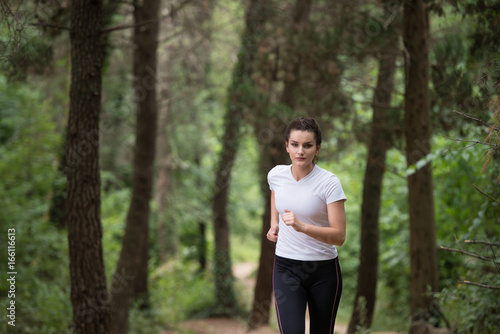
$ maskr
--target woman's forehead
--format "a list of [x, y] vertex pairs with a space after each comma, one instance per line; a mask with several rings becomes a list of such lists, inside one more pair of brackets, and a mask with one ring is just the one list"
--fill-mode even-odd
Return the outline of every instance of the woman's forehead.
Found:
[[289, 139], [292, 140], [299, 142], [304, 142], [313, 141], [315, 140], [315, 136], [313, 132], [307, 131], [297, 130], [292, 130], [290, 133], [290, 135]]

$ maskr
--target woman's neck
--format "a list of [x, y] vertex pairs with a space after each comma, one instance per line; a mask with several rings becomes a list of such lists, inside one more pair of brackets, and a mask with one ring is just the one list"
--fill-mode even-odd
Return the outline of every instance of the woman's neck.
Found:
[[313, 163], [309, 164], [311, 165], [301, 166], [300, 167], [292, 164], [291, 169], [292, 175], [295, 179], [297, 181], [307, 176], [314, 168], [315, 164]]

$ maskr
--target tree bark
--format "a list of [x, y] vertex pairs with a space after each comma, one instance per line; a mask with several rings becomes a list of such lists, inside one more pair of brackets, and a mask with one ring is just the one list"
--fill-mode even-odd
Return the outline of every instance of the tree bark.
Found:
[[[68, 151], [67, 140], [65, 140], [62, 145], [62, 146], [58, 168], [52, 187], [52, 195], [48, 214], [50, 222], [54, 224], [58, 229], [62, 230], [67, 228], [66, 224], [67, 208], [67, 197], [66, 168], [65, 164], [67, 151]], [[102, 26], [106, 26], [110, 22], [112, 17], [120, 3], [118, 2], [105, 2], [102, 6], [102, 15], [101, 13]], [[101, 35], [101, 41], [100, 45], [102, 49], [102, 62], [105, 63], [109, 55], [109, 34]], [[50, 38], [55, 38], [55, 36], [46, 31]], [[62, 14], [65, 10], [59, 9], [57, 13]], [[58, 18], [54, 18], [49, 22], [56, 22]], [[67, 25], [66, 22], [60, 22], [62, 26]], [[57, 33], [61, 33], [63, 31], [58, 29]], [[67, 9], [70, 10], [71, 6], [67, 6]], [[65, 128], [65, 137], [67, 137], [66, 130]]]
[[381, 203], [382, 187], [386, 163], [386, 154], [391, 146], [391, 132], [389, 128], [391, 121], [391, 97], [394, 85], [394, 75], [396, 68], [396, 63], [399, 52], [398, 41], [398, 35], [393, 26], [381, 37], [386, 40], [381, 46], [379, 53], [379, 71], [372, 104], [373, 113], [368, 151], [363, 184], [361, 215], [361, 237], [360, 262], [358, 272], [356, 295], [348, 330], [348, 334], [355, 334], [360, 328], [369, 329], [372, 322], [376, 299], [376, 291], [378, 276], [379, 237], [379, 216]]
[[172, 181], [173, 169], [171, 155], [171, 149], [168, 131], [169, 118], [169, 95], [168, 88], [162, 88], [162, 99], [165, 105], [160, 108], [158, 122], [157, 151], [157, 158], [158, 162], [156, 178], [155, 201], [158, 206], [156, 225], [158, 234], [157, 239], [159, 247], [159, 258], [162, 263], [167, 260], [167, 255], [175, 256], [177, 249], [177, 231], [174, 220], [170, 217], [169, 213], [170, 205], [169, 197], [172, 191]]
[[70, 108], [67, 133], [67, 149], [65, 162], [67, 182], [67, 217], [71, 288], [71, 300], [73, 307], [73, 332], [78, 333], [108, 333], [110, 320], [102, 247], [102, 230], [100, 214], [100, 203], [99, 142], [99, 122], [102, 76], [102, 64], [103, 58], [101, 44], [102, 12], [102, 1], [81, 0], [73, 3], [71, 15], [71, 65]]
[[217, 304], [220, 308], [219, 312], [223, 314], [232, 314], [237, 308], [233, 285], [233, 278], [231, 266], [229, 234], [229, 224], [227, 216], [227, 207], [231, 172], [238, 148], [240, 137], [243, 114], [246, 109], [251, 103], [253, 92], [253, 81], [251, 77], [253, 73], [258, 33], [264, 22], [262, 11], [263, 5], [261, 0], [251, 0], [246, 15], [245, 30], [242, 37], [242, 44], [237, 64], [233, 72], [233, 77], [228, 96], [228, 104], [225, 117], [224, 134], [221, 141], [222, 147], [215, 178], [215, 189], [212, 203], [215, 239], [214, 268]]
[[[249, 329], [255, 329], [269, 323], [270, 313], [270, 307], [272, 303], [272, 279], [275, 244], [267, 240], [267, 233], [270, 227], [271, 212], [270, 203], [271, 196], [267, 180], [267, 174], [274, 166], [289, 163], [289, 158], [284, 143], [284, 132], [286, 125], [286, 119], [279, 117], [284, 115], [269, 115], [265, 110], [269, 106], [262, 106], [259, 114], [255, 116], [254, 129], [259, 139], [259, 132], [264, 129], [273, 129], [279, 131], [273, 132], [269, 142], [262, 142], [260, 146], [259, 173], [261, 177], [261, 190], [265, 200], [265, 210], [262, 218], [261, 241], [261, 252], [252, 308], [249, 318]], [[281, 104], [292, 111], [296, 104], [296, 95], [300, 84], [301, 54], [304, 50], [300, 46], [303, 34], [309, 23], [309, 16], [312, 5], [312, 0], [297, 0], [292, 15], [291, 25], [286, 47], [285, 76], [283, 90], [281, 97]], [[267, 74], [270, 87], [273, 79]]]
[[[136, 140], [134, 152], [132, 183], [132, 197], [126, 220], [126, 225], [120, 257], [113, 278], [111, 290], [112, 294], [111, 304], [113, 313], [111, 332], [118, 334], [126, 333], [128, 324], [128, 316], [131, 298], [138, 299], [142, 307], [147, 307], [148, 301], [148, 290], [149, 226], [150, 202], [152, 195], [152, 180], [156, 145], [157, 103], [156, 91], [157, 45], [159, 25], [158, 16], [160, 0], [135, 0], [134, 5], [134, 20], [137, 25], [134, 29], [133, 40], [135, 45], [133, 70], [134, 74], [134, 92], [137, 111], [136, 130]], [[151, 22], [148, 24], [139, 24], [144, 22]]]
[[[405, 99], [405, 119], [406, 157], [408, 166], [414, 165], [431, 152], [431, 126], [428, 83], [429, 51], [429, 15], [425, 2], [421, 0], [405, 1], [404, 8], [404, 43], [407, 53]], [[407, 177], [409, 196], [410, 234], [410, 303], [412, 318], [415, 320], [419, 319], [428, 321], [436, 312], [436, 300], [428, 293], [438, 291], [438, 276], [437, 253], [433, 193], [432, 169], [430, 162]]]

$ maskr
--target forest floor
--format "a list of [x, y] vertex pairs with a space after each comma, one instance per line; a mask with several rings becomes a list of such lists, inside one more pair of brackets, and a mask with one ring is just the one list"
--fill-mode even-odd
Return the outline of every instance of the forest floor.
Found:
[[[247, 328], [247, 323], [241, 319], [217, 318], [205, 318], [186, 321], [181, 326], [183, 331], [188, 331], [195, 334], [279, 334], [279, 330], [272, 328], [269, 326], [265, 326], [249, 332]], [[233, 266], [233, 272], [238, 283], [247, 294], [251, 297], [255, 281], [254, 275], [257, 264], [253, 263], [238, 263]], [[345, 334], [347, 331], [347, 324], [335, 324], [335, 332], [338, 334]], [[399, 334], [396, 332], [372, 332], [372, 334]], [[161, 334], [178, 334], [178, 332], [166, 331]], [[309, 333], [307, 329], [305, 334]]]

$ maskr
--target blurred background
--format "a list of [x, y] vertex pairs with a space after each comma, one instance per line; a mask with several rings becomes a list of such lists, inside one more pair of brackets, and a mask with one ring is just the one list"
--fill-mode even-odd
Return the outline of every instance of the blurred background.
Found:
[[[220, 0], [104, 1], [96, 8], [61, 0], [1, 1], [0, 33], [0, 229], [3, 248], [1, 277], [8, 276], [7, 229], [15, 229], [16, 303], [16, 328], [2, 321], [1, 332], [35, 333], [106, 332], [88, 328], [93, 323], [110, 323], [115, 332], [146, 333], [187, 332], [182, 326], [187, 320], [214, 316], [238, 319], [251, 328], [266, 326], [276, 329], [271, 290], [273, 245], [263, 238], [269, 225], [267, 173], [275, 164], [290, 164], [284, 149], [284, 128], [293, 117], [316, 117], [324, 133], [318, 165], [338, 175], [346, 194], [347, 238], [339, 252], [345, 282], [337, 323], [349, 325], [349, 333], [386, 330], [407, 331], [413, 319], [423, 319], [434, 326], [451, 327], [459, 333], [494, 333], [500, 331], [499, 286], [499, 149], [500, 5], [494, 1], [346, 1]], [[0, 299], [3, 310], [10, 304], [8, 280], [2, 278]], [[427, 191], [409, 198], [409, 181]], [[411, 291], [424, 296], [424, 316]], [[419, 254], [431, 267], [415, 268]], [[414, 272], [425, 272], [417, 284]]]

